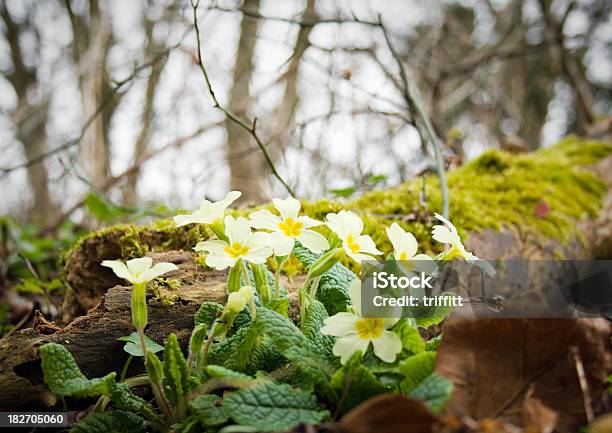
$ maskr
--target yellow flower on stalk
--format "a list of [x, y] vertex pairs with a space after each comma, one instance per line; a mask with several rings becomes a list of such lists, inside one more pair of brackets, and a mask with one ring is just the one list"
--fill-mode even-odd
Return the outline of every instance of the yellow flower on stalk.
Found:
[[229, 215], [225, 217], [224, 223], [226, 240], [217, 239], [200, 242], [194, 247], [194, 251], [205, 251], [209, 252], [204, 262], [209, 266], [219, 270], [234, 266], [240, 260], [242, 260], [256, 264], [263, 264], [272, 253], [272, 249], [269, 245], [269, 234], [261, 232], [252, 232], [248, 221], [242, 217], [234, 218]]
[[417, 240], [412, 233], [406, 231], [401, 228], [398, 223], [394, 222], [391, 226], [386, 229], [388, 237], [393, 247], [393, 254], [396, 261], [400, 261], [403, 268], [407, 271], [414, 271], [430, 273], [436, 268], [432, 258], [426, 254], [417, 254], [418, 246]]
[[140, 258], [132, 259], [124, 263], [124, 262], [117, 260], [104, 260], [100, 265], [111, 268], [117, 276], [126, 280], [135, 285], [146, 283], [168, 272], [178, 269], [176, 265], [166, 262], [164, 262], [152, 265], [153, 261], [150, 257], [144, 257]]
[[276, 198], [273, 201], [275, 208], [279, 211], [280, 217], [267, 210], [261, 210], [253, 212], [249, 215], [250, 223], [253, 228], [270, 230], [270, 244], [273, 249], [276, 256], [282, 257], [290, 254], [297, 239], [304, 247], [315, 253], [321, 253], [329, 248], [329, 244], [326, 238], [322, 235], [310, 229], [323, 223], [306, 216], [299, 216], [299, 213], [301, 205], [299, 201], [291, 197], [284, 200]]
[[248, 286], [243, 286], [239, 291], [230, 293], [226, 303], [225, 308], [235, 313], [241, 312], [252, 299], [254, 295], [254, 291], [252, 287]]
[[225, 211], [231, 204], [241, 196], [241, 192], [237, 191], [230, 191], [225, 198], [217, 202], [210, 202], [208, 199], [203, 201], [199, 209], [190, 214], [182, 215], [178, 215], [173, 218], [177, 226], [177, 227], [193, 223], [210, 224], [223, 220]]
[[473, 264], [481, 269], [491, 276], [495, 275], [495, 269], [485, 260], [479, 258], [470, 252], [467, 251], [460, 238], [457, 229], [452, 223], [442, 216], [436, 213], [435, 212], [434, 217], [446, 225], [435, 225], [432, 230], [432, 237], [437, 241], [451, 246], [448, 250], [444, 252], [441, 258], [443, 260], [452, 260], [457, 258], [461, 258]]
[[344, 210], [339, 212], [326, 214], [327, 226], [341, 239], [345, 253], [359, 264], [363, 260], [372, 260], [374, 255], [379, 255], [383, 253], [377, 249], [375, 244], [371, 237], [367, 235], [362, 235], [364, 225], [362, 220], [355, 213]]
[[345, 364], [355, 352], [360, 351], [364, 355], [371, 343], [375, 356], [388, 363], [394, 362], [397, 355], [402, 349], [402, 343], [400, 337], [389, 329], [398, 322], [400, 318], [371, 318], [363, 317], [359, 314], [361, 299], [361, 282], [357, 279], [350, 286], [349, 293], [353, 307], [350, 312], [341, 312], [326, 319], [321, 330], [321, 334], [339, 337], [333, 347], [333, 354], [340, 357], [341, 364]]

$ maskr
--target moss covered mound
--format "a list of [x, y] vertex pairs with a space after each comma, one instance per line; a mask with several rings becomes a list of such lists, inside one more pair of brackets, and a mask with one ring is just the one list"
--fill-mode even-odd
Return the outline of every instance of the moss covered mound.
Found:
[[[529, 154], [513, 155], [498, 151], [489, 151], [467, 164], [447, 174], [450, 194], [450, 218], [464, 236], [485, 229], [517, 228], [522, 234], [545, 240], [554, 239], [564, 244], [579, 236], [577, 222], [583, 219], [597, 217], [607, 190], [606, 184], [586, 167], [612, 154], [612, 144], [571, 137], [554, 146]], [[204, 226], [191, 226], [176, 228], [171, 220], [159, 220], [143, 226], [129, 225], [118, 225], [94, 232], [79, 240], [66, 256], [66, 274], [68, 282], [74, 286], [86, 281], [93, 292], [108, 288], [114, 276], [97, 264], [103, 259], [130, 258], [144, 255], [148, 252], [174, 249], [191, 250], [197, 242], [210, 236], [211, 232]], [[312, 218], [324, 220], [326, 213], [349, 209], [361, 215], [365, 223], [365, 231], [372, 236], [380, 249], [387, 253], [391, 248], [384, 229], [395, 220], [414, 234], [425, 252], [438, 253], [440, 246], [431, 242], [432, 214], [440, 210], [441, 204], [438, 179], [433, 175], [425, 178], [426, 202], [422, 203], [420, 199], [423, 187], [423, 179], [415, 179], [393, 188], [380, 191], [369, 192], [354, 200], [343, 202], [324, 199], [314, 202], [303, 202], [303, 211]], [[253, 209], [238, 209], [235, 214], [247, 214]], [[537, 206], [543, 206], [545, 211], [536, 216]], [[261, 207], [271, 209], [270, 204]]]

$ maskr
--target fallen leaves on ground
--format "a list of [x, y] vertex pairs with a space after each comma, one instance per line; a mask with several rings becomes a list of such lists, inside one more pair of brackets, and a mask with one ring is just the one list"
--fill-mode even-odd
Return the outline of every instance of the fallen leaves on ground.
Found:
[[[587, 423], [585, 412], [585, 400], [577, 372], [576, 359], [571, 354], [571, 350], [576, 350], [585, 371], [590, 400], [596, 407], [601, 401], [605, 391], [605, 380], [612, 368], [610, 341], [611, 331], [610, 323], [603, 319], [462, 319], [450, 319], [444, 327], [444, 337], [437, 354], [436, 371], [454, 382], [453, 393], [445, 412], [460, 419], [487, 420], [526, 427], [524, 431], [546, 433], [555, 428], [559, 433], [576, 431]], [[530, 397], [538, 402], [525, 407]], [[556, 418], [556, 427], [550, 427], [554, 414]]]

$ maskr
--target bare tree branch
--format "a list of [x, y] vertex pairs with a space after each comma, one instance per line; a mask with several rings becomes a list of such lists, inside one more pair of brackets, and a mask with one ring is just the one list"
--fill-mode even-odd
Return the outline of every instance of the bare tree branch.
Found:
[[[141, 154], [139, 158], [129, 167], [125, 170], [117, 175], [111, 177], [102, 185], [94, 189], [103, 192], [107, 191], [119, 183], [123, 179], [130, 176], [134, 173], [139, 171], [144, 163], [156, 157], [170, 149], [180, 147], [189, 141], [197, 137], [203, 133], [221, 124], [218, 122], [208, 125], [202, 126], [193, 132], [183, 137], [181, 137], [151, 152]], [[57, 230], [63, 221], [84, 205], [89, 194], [89, 192], [40, 231], [40, 235], [48, 234]], [[90, 186], [96, 187], [94, 184]]]
[[92, 115], [86, 121], [82, 127], [78, 136], [74, 139], [66, 142], [56, 147], [31, 158], [26, 162], [9, 167], [0, 169], [0, 180], [2, 180], [12, 172], [24, 168], [38, 164], [50, 157], [66, 150], [74, 146], [78, 145], [95, 119], [102, 113], [106, 105], [110, 103], [114, 95], [130, 82], [137, 77], [140, 72], [152, 66], [166, 56], [176, 46], [173, 46], [159, 53], [151, 60], [135, 68], [131, 74], [123, 80], [115, 82], [114, 86], [109, 93], [105, 95], [100, 104]]
[[210, 79], [203, 62], [200, 37], [200, 32], [197, 15], [199, 0], [196, 1], [192, 0], [193, 18], [196, 37], [198, 60], [199, 67], [206, 82], [209, 93], [213, 101], [213, 106], [221, 111], [232, 121], [249, 133], [256, 143], [262, 152], [267, 163], [272, 173], [292, 197], [296, 196], [292, 189], [279, 174], [264, 144], [256, 131], [257, 121], [255, 117], [250, 125], [246, 123], [236, 115], [221, 105], [218, 100], [212, 86]]
[[413, 115], [418, 115], [420, 118], [424, 127], [420, 126], [419, 122], [414, 123], [420, 135], [422, 140], [428, 139], [434, 151], [436, 163], [436, 169], [440, 182], [442, 198], [442, 213], [445, 218], [448, 218], [449, 212], [449, 197], [444, 168], [444, 162], [442, 156], [440, 142], [434, 130], [429, 117], [422, 106], [416, 88], [414, 88], [409, 77], [409, 73], [403, 64], [399, 55], [395, 49], [391, 41], [387, 30], [379, 15], [379, 25], [382, 30], [387, 45], [398, 66], [403, 87], [403, 95], [409, 109]]

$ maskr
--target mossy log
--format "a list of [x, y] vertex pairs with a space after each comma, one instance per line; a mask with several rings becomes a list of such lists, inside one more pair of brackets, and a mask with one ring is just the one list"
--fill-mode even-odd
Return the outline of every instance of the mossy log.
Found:
[[[62, 321], [67, 326], [60, 328], [39, 318], [32, 329], [24, 330], [0, 341], [0, 410], [48, 408], [55, 402], [43, 384], [36, 347], [49, 340], [67, 345], [86, 375], [93, 377], [120, 370], [127, 357], [116, 338], [132, 333], [129, 302], [130, 291], [109, 269], [99, 266], [106, 259], [127, 259], [147, 254], [157, 261], [170, 261], [179, 265], [179, 271], [154, 287], [149, 299], [149, 327], [146, 333], [160, 343], [172, 332], [177, 333], [182, 344], [186, 344], [195, 311], [204, 300], [224, 301], [226, 274], [198, 267], [199, 258], [191, 251], [195, 243], [212, 235], [205, 226], [175, 227], [171, 220], [161, 220], [145, 226], [121, 225], [104, 229], [84, 237], [65, 256], [65, 279], [73, 290], [65, 298]], [[491, 259], [520, 257], [535, 258], [567, 257], [571, 258], [612, 257], [612, 196], [608, 193], [612, 182], [612, 144], [572, 138], [554, 147], [530, 154], [514, 155], [493, 151], [450, 173], [448, 177], [451, 200], [451, 218], [467, 241], [468, 248], [480, 257]], [[370, 192], [357, 199], [344, 203], [326, 200], [302, 204], [304, 212], [314, 218], [323, 219], [328, 212], [335, 212], [343, 208], [355, 211], [364, 219], [366, 231], [384, 252], [391, 251], [384, 229], [395, 220], [415, 235], [425, 252], [436, 253], [439, 247], [431, 242], [431, 215], [441, 207], [436, 178], [427, 177], [427, 202], [420, 202], [421, 180], [412, 181], [392, 189]], [[289, 266], [290, 274], [299, 274], [299, 267], [294, 263]], [[239, 209], [236, 213], [247, 214], [251, 209]]]
[[[69, 349], [84, 373], [89, 377], [97, 377], [112, 371], [120, 373], [129, 355], [122, 350], [125, 343], [115, 340], [133, 332], [130, 309], [131, 287], [116, 285], [105, 292], [96, 306], [85, 315], [77, 318], [62, 329], [38, 315], [32, 328], [16, 333], [0, 341], [0, 410], [37, 409], [47, 409], [55, 404], [56, 400], [43, 383], [37, 347], [47, 342], [56, 342], [64, 345]], [[147, 297], [149, 324], [146, 330], [147, 335], [162, 345], [170, 333], [176, 333], [185, 351], [193, 324], [194, 315], [203, 301], [225, 302], [227, 273], [206, 270], [196, 264], [190, 253], [182, 251], [170, 251], [161, 253], [149, 253], [155, 262], [167, 261], [178, 265], [178, 270], [168, 274], [159, 284], [150, 285]], [[304, 281], [298, 278], [291, 282], [283, 279], [282, 284], [290, 290], [292, 299], [295, 287]], [[129, 375], [144, 372], [140, 360], [130, 363]]]

